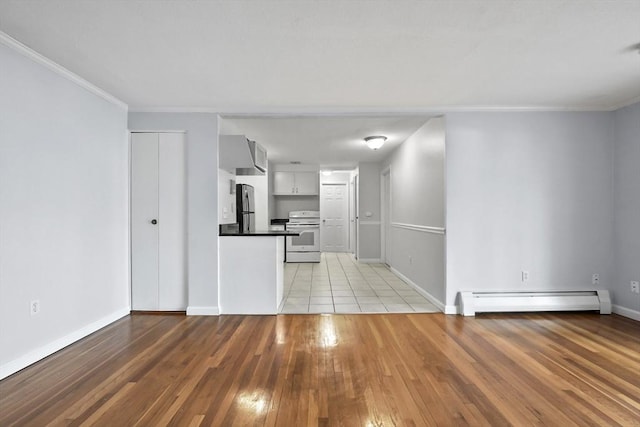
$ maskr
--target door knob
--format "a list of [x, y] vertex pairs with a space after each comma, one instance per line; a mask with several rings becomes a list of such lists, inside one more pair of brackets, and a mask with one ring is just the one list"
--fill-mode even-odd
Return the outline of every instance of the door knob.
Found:
[[157, 221], [158, 220], [155, 219], [151, 220], [151, 223], [155, 225], [156, 223], [157, 225]]

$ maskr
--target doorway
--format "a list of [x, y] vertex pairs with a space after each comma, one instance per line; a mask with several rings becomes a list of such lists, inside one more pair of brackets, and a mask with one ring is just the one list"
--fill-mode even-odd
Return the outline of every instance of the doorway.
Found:
[[349, 206], [348, 187], [347, 183], [322, 183], [320, 195], [321, 230], [321, 252], [349, 252]]

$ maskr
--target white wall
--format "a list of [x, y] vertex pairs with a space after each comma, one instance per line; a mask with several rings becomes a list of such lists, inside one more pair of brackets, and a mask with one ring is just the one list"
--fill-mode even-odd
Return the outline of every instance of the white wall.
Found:
[[325, 175], [321, 173], [320, 176], [320, 184], [325, 183], [349, 183], [352, 177], [353, 173], [352, 171], [333, 171], [331, 175]]
[[237, 222], [236, 209], [235, 211], [236, 199], [235, 189], [236, 179], [235, 174], [219, 168], [218, 173], [218, 212], [219, 224], [232, 224]]
[[275, 196], [273, 196], [273, 184], [274, 178], [273, 171], [274, 163], [268, 160], [268, 168], [267, 172], [268, 180], [268, 209], [269, 225], [271, 219], [280, 218], [276, 215], [275, 202]]
[[187, 183], [188, 187], [187, 198], [188, 224], [188, 277], [189, 299], [188, 314], [218, 314], [218, 203], [217, 199], [218, 179], [218, 115], [209, 113], [133, 113], [129, 114], [128, 124], [130, 131], [151, 130], [187, 130]]
[[[129, 311], [128, 236], [128, 150], [126, 125], [127, 115], [125, 106], [112, 103], [0, 43], [0, 63], [3, 67], [0, 82], [0, 241], [0, 379], [130, 312]], [[31, 300], [40, 300], [40, 313], [30, 317]]]
[[282, 218], [280, 219], [288, 218], [290, 211], [311, 210], [318, 211], [320, 207], [319, 204], [319, 196], [274, 196], [274, 212], [275, 216], [272, 218]]
[[623, 312], [640, 320], [640, 295], [630, 293], [630, 280], [640, 281], [640, 103], [613, 112], [614, 122], [614, 186], [615, 192], [614, 203], [614, 273], [612, 291], [613, 303], [620, 307], [632, 310], [636, 313]]
[[386, 258], [390, 265], [444, 305], [445, 297], [445, 236], [439, 231], [445, 228], [445, 124], [443, 118], [432, 118], [420, 128], [396, 149], [382, 163], [382, 170], [389, 168], [391, 179], [390, 199], [391, 205], [389, 234], [385, 237], [388, 241]]
[[380, 229], [381, 225], [380, 220], [380, 165], [377, 163], [363, 162], [358, 164], [359, 186], [358, 239], [358, 259], [365, 261], [378, 261], [380, 258]]
[[[601, 287], [608, 287], [613, 280], [611, 270], [613, 201], [612, 138], [611, 113], [514, 113], [450, 113], [446, 117], [447, 151], [446, 163], [447, 195], [447, 305], [453, 305], [459, 290], [497, 290], [506, 289], [539, 290], [591, 288], [591, 273], [600, 273]], [[521, 270], [529, 270], [531, 279], [526, 285], [521, 282]]]

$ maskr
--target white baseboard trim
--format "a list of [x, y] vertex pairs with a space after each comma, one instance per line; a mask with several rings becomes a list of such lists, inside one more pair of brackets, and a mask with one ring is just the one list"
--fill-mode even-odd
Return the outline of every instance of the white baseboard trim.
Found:
[[382, 263], [381, 259], [369, 259], [361, 258], [356, 261], [363, 263]]
[[33, 350], [28, 353], [1, 366], [0, 367], [0, 380], [9, 376], [41, 360], [62, 349], [116, 321], [130, 314], [130, 308], [126, 307], [110, 314], [50, 343]]
[[635, 310], [620, 306], [621, 305], [614, 305], [616, 304], [612, 305], [612, 312], [619, 315], [635, 320], [640, 321], [640, 311]]
[[415, 283], [396, 269], [390, 266], [390, 270], [408, 284], [412, 287], [419, 293], [428, 300], [440, 310], [446, 314], [452, 314], [446, 312], [446, 308], [444, 304], [429, 293], [420, 287]]
[[216, 316], [220, 314], [219, 307], [215, 306], [190, 306], [187, 307], [186, 314], [189, 316]]
[[444, 311], [445, 314], [454, 315], [455, 315], [459, 314], [458, 307], [457, 305], [446, 305]]

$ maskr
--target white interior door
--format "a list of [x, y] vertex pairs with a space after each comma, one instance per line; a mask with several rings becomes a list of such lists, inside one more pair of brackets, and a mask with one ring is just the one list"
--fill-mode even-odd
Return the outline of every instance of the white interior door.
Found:
[[341, 184], [322, 184], [321, 193], [321, 235], [322, 251], [329, 252], [348, 252], [348, 210], [349, 202], [348, 198], [347, 183]]
[[159, 160], [158, 134], [148, 133], [133, 133], [131, 137], [131, 261], [132, 287], [131, 291], [132, 309], [137, 310], [154, 310], [158, 309], [159, 244], [158, 224], [153, 224], [154, 219], [157, 223], [159, 216], [158, 207], [159, 184], [158, 180]]
[[187, 308], [186, 247], [186, 230], [187, 226], [186, 211], [186, 147], [184, 133], [159, 133], [159, 187], [160, 191], [158, 200], [160, 221], [158, 229], [159, 233], [159, 269], [158, 286], [159, 290], [158, 305], [158, 310], [183, 310]]
[[186, 247], [186, 146], [184, 133], [131, 133], [131, 194], [132, 310], [185, 310], [187, 306]]

